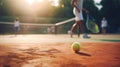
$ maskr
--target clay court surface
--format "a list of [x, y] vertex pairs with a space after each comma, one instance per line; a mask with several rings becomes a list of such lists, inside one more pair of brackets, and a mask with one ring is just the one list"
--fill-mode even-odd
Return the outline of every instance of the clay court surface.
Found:
[[[49, 35], [45, 34], [47, 35], [16, 35], [18, 36], [12, 35], [0, 35], [0, 67], [120, 67], [120, 36], [118, 33], [117, 35], [115, 34], [97, 35], [93, 34], [90, 39], [77, 38], [77, 37], [75, 34], [71, 39], [70, 36], [66, 34], [67, 35]], [[71, 48], [71, 44], [76, 41], [79, 42], [80, 42], [82, 46], [82, 47], [79, 53], [74, 53]]]

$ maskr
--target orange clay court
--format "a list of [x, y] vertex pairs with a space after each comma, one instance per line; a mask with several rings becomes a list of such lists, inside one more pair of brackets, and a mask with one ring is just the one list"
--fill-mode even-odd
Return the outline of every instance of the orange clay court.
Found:
[[[120, 35], [118, 34], [105, 34], [107, 35], [92, 34], [90, 39], [77, 38], [77, 35], [72, 38], [70, 38], [70, 36], [66, 34], [66, 35], [45, 35], [37, 35], [33, 34], [35, 35], [16, 35], [18, 36], [12, 35], [0, 35], [0, 67], [120, 67]], [[82, 46], [82, 47], [79, 53], [74, 53], [71, 48], [71, 44], [76, 41], [79, 42]]]

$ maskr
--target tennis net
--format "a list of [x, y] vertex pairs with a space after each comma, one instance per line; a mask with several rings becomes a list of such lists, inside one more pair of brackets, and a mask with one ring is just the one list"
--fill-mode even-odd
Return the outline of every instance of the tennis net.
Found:
[[[69, 31], [71, 27], [74, 22], [73, 23], [74, 18], [73, 18], [63, 21], [53, 24], [46, 24], [32, 23], [20, 23], [20, 29], [19, 33], [22, 34], [65, 34]], [[14, 23], [12, 22], [0, 22], [0, 34], [13, 34], [14, 32]]]

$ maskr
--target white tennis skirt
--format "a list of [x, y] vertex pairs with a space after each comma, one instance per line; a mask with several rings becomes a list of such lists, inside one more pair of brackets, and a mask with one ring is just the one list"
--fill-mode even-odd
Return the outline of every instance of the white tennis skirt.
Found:
[[81, 9], [80, 14], [74, 7], [73, 12], [74, 16], [75, 14], [75, 21], [79, 21], [83, 20], [83, 16], [82, 11]]

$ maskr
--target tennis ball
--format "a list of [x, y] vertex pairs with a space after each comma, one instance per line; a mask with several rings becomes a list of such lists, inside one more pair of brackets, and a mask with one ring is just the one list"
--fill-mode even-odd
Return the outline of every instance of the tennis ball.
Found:
[[71, 47], [73, 51], [77, 52], [80, 51], [81, 47], [80, 43], [78, 42], [73, 42]]

